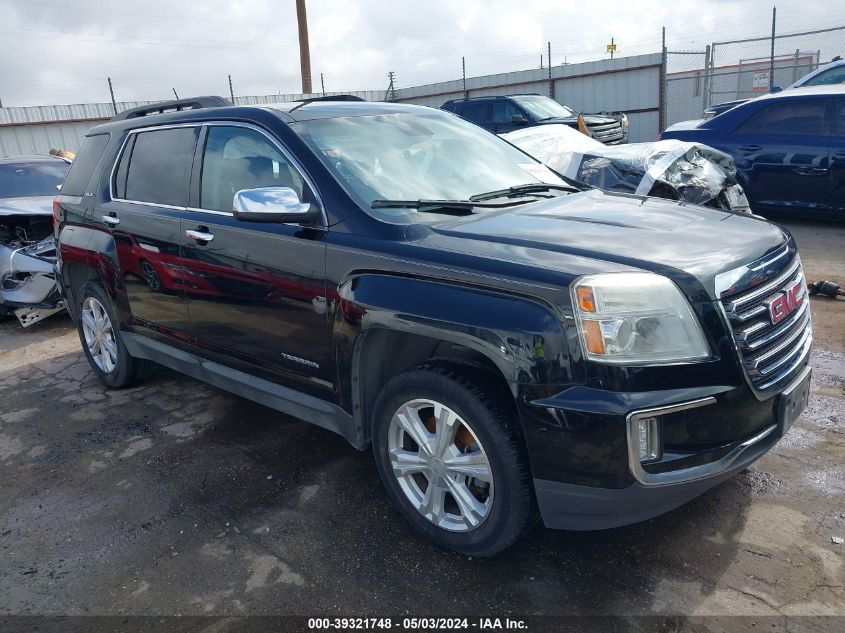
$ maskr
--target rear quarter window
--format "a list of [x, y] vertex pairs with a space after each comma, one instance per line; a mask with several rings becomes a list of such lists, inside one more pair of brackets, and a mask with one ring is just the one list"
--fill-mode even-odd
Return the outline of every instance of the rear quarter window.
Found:
[[61, 194], [72, 196], [83, 196], [90, 181], [94, 171], [110, 139], [109, 134], [87, 136], [80, 151], [77, 155], [61, 188]]

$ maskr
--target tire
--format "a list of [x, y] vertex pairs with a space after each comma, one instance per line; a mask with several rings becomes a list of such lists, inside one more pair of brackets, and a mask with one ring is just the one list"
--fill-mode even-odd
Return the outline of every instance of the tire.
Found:
[[[405, 371], [388, 382], [379, 394], [374, 408], [373, 449], [379, 472], [390, 496], [405, 517], [417, 531], [440, 546], [458, 553], [478, 557], [491, 556], [509, 547], [536, 523], [538, 516], [526, 451], [513, 407], [495, 395], [496, 391], [488, 373], [475, 367], [431, 361]], [[438, 433], [442, 428], [452, 432]]]
[[146, 361], [132, 357], [124, 345], [114, 312], [112, 301], [101, 285], [94, 281], [88, 281], [79, 290], [79, 296], [77, 328], [84, 353], [91, 367], [105, 385], [112, 388], [124, 388], [134, 384], [146, 375], [147, 365]]

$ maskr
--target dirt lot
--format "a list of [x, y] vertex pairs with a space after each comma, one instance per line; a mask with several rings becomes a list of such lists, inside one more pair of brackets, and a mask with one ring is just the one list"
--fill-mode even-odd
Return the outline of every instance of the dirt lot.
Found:
[[[812, 300], [816, 332], [814, 388], [810, 407], [784, 440], [754, 467], [669, 515], [635, 526], [594, 533], [553, 532], [538, 526], [528, 538], [494, 560], [473, 560], [439, 551], [415, 535], [388, 502], [369, 454], [358, 454], [338, 436], [162, 369], [141, 388], [109, 392], [94, 378], [81, 354], [75, 331], [65, 318], [55, 318], [24, 331], [10, 322], [0, 328], [0, 614], [509, 614], [625, 614], [778, 615], [819, 614], [845, 616], [845, 545], [834, 544], [832, 537], [845, 536], [845, 301]], [[809, 277], [845, 280], [845, 229], [818, 225], [794, 226]]]

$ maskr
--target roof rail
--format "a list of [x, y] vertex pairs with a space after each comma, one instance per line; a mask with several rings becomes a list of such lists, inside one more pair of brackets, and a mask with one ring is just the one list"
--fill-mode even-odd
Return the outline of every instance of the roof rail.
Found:
[[364, 101], [366, 100], [356, 95], [348, 94], [339, 94], [335, 95], [330, 95], [311, 98], [307, 99], [301, 100], [305, 102], [336, 101]]
[[304, 106], [314, 102], [327, 102], [331, 101], [348, 102], [362, 102], [366, 99], [350, 94], [340, 94], [336, 95], [330, 95], [311, 98], [298, 101], [296, 105], [287, 112], [292, 112]]
[[151, 115], [188, 110], [227, 106], [233, 105], [229, 100], [219, 96], [200, 96], [190, 98], [167, 101], [149, 105], [128, 109], [117, 114], [111, 118], [111, 121], [116, 121], [142, 117]]
[[500, 99], [518, 96], [545, 96], [538, 93], [514, 93], [516, 94], [504, 95], [483, 95], [466, 97], [451, 99], [445, 102], [446, 103], [486, 99]]

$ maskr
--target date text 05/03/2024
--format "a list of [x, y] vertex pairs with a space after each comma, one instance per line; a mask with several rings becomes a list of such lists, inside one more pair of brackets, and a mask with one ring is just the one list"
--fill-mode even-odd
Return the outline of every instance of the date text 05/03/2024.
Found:
[[419, 630], [425, 631], [438, 630], [522, 630], [529, 628], [524, 620], [508, 618], [484, 617], [475, 619], [471, 618], [404, 617], [400, 620], [391, 618], [308, 618], [308, 629], [313, 630]]

